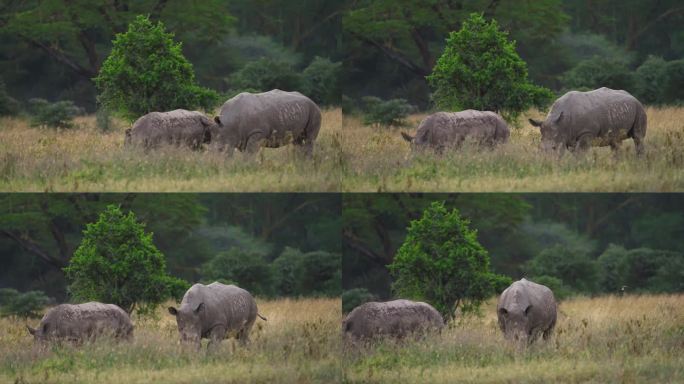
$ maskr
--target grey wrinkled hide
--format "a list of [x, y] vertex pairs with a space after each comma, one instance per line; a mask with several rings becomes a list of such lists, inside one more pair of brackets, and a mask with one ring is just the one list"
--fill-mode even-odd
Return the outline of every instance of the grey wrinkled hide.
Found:
[[541, 334], [545, 340], [550, 336], [556, 323], [557, 313], [557, 305], [552, 291], [548, 287], [523, 279], [513, 283], [501, 294], [497, 307], [497, 313], [499, 326], [507, 339], [532, 343]]
[[404, 300], [395, 300], [387, 302], [369, 302], [361, 305], [352, 310], [343, 321], [343, 331], [345, 336], [353, 340], [366, 340], [384, 336], [402, 338], [411, 334], [420, 334], [430, 330], [441, 330], [445, 323], [439, 312], [427, 303]]
[[163, 145], [169, 145], [184, 146], [197, 150], [205, 143], [210, 142], [211, 128], [215, 123], [201, 112], [178, 109], [168, 112], [151, 112], [141, 117], [134, 123], [132, 128], [126, 131], [125, 146], [138, 146], [148, 149], [157, 148]]
[[311, 156], [314, 144], [320, 129], [321, 121], [321, 112], [317, 105], [307, 97], [297, 92], [287, 92], [276, 89], [268, 92], [254, 94], [250, 93], [241, 93], [225, 102], [215, 120], [218, 125], [212, 129], [212, 142], [217, 149], [231, 154], [235, 148], [252, 154], [256, 152], [262, 147], [277, 148], [291, 143], [301, 147], [307, 156]]
[[58, 341], [81, 342], [88, 340], [93, 340], [103, 335], [120, 339], [132, 339], [133, 326], [128, 314], [116, 305], [96, 302], [89, 302], [75, 305], [69, 304], [61, 304], [49, 310], [42, 319], [37, 329], [29, 328], [29, 332], [32, 333], [36, 342]]
[[458, 148], [464, 141], [469, 140], [479, 145], [490, 146], [507, 142], [510, 135], [510, 131], [506, 123], [498, 114], [488, 111], [467, 110], [458, 112], [438, 112], [430, 115], [423, 120], [419, 126], [414, 138], [402, 132], [404, 139], [410, 141], [413, 149], [431, 148], [439, 152], [447, 148]]
[[552, 150], [576, 149], [585, 150], [592, 146], [609, 146], [614, 150], [618, 149], [622, 141], [629, 138], [633, 139], [637, 154], [643, 153], [644, 147], [643, 141], [646, 134], [647, 122], [646, 114], [641, 103], [626, 91], [610, 89], [606, 87], [587, 92], [570, 91], [555, 101], [544, 122], [529, 119], [531, 124], [540, 128], [542, 137], [541, 142], [542, 149], [547, 151]]
[[255, 321], [257, 314], [257, 306], [255, 300], [249, 292], [236, 286], [215, 282], [208, 285], [195, 284], [186, 292], [178, 309], [170, 307], [169, 312], [175, 315], [180, 335], [181, 341], [196, 344], [199, 348], [202, 337], [210, 340], [210, 346], [219, 342], [232, 334], [243, 344], [249, 342], [249, 333]]

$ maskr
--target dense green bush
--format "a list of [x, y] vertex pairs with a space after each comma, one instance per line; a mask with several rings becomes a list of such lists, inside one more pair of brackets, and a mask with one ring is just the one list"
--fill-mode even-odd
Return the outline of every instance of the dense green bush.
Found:
[[405, 118], [411, 113], [415, 111], [415, 107], [411, 105], [404, 99], [399, 99], [383, 100], [377, 97], [371, 96], [366, 96], [362, 98], [363, 108], [363, 118], [364, 124], [368, 125], [401, 126], [405, 125]]
[[465, 312], [477, 310], [482, 302], [496, 292], [495, 288], [510, 285], [511, 279], [493, 274], [489, 268], [489, 255], [486, 249], [478, 242], [476, 230], [470, 230], [468, 221], [462, 218], [456, 209], [449, 211], [445, 208], [444, 203], [434, 202], [423, 213], [421, 218], [411, 222], [404, 242], [397, 252], [393, 261], [388, 267], [394, 279], [392, 287], [397, 297], [421, 300], [430, 303], [446, 318], [453, 318], [456, 309], [460, 307]]
[[72, 101], [62, 101], [51, 103], [46, 100], [38, 98], [29, 99], [29, 110], [31, 114], [30, 121], [31, 126], [58, 128], [69, 128], [73, 127], [73, 118], [83, 111], [74, 105]]
[[344, 291], [341, 296], [342, 304], [342, 310], [345, 314], [351, 311], [355, 308], [362, 304], [367, 302], [376, 301], [377, 297], [364, 288], [355, 288], [348, 290]]
[[341, 259], [339, 254], [320, 251], [305, 253], [287, 246], [279, 257], [275, 259], [272, 264], [274, 280], [274, 289], [281, 294], [287, 296], [319, 295], [324, 296], [338, 296], [341, 291]]
[[41, 291], [30, 291], [21, 293], [14, 289], [8, 288], [0, 289], [0, 315], [5, 316], [36, 317], [40, 317], [39, 313], [48, 302], [49, 298]]
[[446, 41], [446, 45], [432, 72], [427, 78], [434, 92], [432, 97], [438, 108], [445, 110], [458, 111], [466, 109], [486, 110], [498, 112], [509, 121], [513, 121], [522, 112], [533, 106], [543, 109], [547, 106], [553, 97], [551, 91], [545, 88], [536, 86], [528, 80], [527, 64], [517, 54], [514, 41], [508, 41], [508, 33], [500, 31], [496, 21], [487, 22], [481, 14], [472, 14], [463, 23], [462, 27], [459, 31], [451, 32]]
[[138, 16], [129, 26], [128, 31], [116, 35], [111, 53], [103, 63], [99, 74], [94, 80], [99, 91], [98, 102], [103, 106], [131, 120], [152, 111], [166, 111], [179, 108], [194, 109], [200, 107], [210, 111], [217, 104], [219, 96], [215, 91], [196, 85], [193, 67], [182, 54], [181, 44], [173, 42], [173, 34], [166, 33], [164, 25], [160, 22], [153, 24], [146, 16]]
[[535, 276], [529, 279], [529, 280], [547, 287], [552, 291], [556, 300], [561, 300], [569, 297], [573, 294], [572, 290], [565, 286], [562, 280], [556, 277], [545, 275], [541, 275], [539, 276]]
[[551, 276], [559, 279], [568, 287], [579, 292], [588, 293], [596, 292], [598, 288], [597, 281], [599, 277], [599, 269], [596, 261], [591, 258], [589, 254], [580, 249], [559, 244], [557, 244], [543, 250], [525, 264], [525, 270], [531, 276]]
[[229, 79], [230, 89], [237, 91], [253, 91], [263, 92], [275, 89], [279, 89], [285, 91], [300, 91], [303, 87], [303, 82], [301, 74], [297, 73], [290, 63], [273, 59], [263, 58], [247, 63], [247, 64], [239, 70], [231, 75]]
[[170, 276], [166, 274], [166, 259], [153, 243], [151, 233], [146, 233], [144, 224], [138, 222], [133, 212], [124, 215], [118, 206], [109, 205], [95, 223], [88, 224], [83, 234], [83, 240], [64, 270], [69, 283], [68, 290], [76, 300], [92, 300], [116, 304], [129, 313], [135, 310], [140, 313], [148, 313], [163, 301], [172, 297], [179, 299], [189, 286], [187, 282]]
[[664, 96], [664, 90], [667, 84], [667, 77], [666, 72], [667, 62], [662, 58], [653, 56], [649, 56], [637, 69], [634, 74], [635, 86], [635, 95], [642, 103], [649, 104], [661, 104], [665, 101]]
[[635, 82], [633, 74], [628, 67], [627, 63], [623, 61], [609, 57], [595, 57], [590, 59], [584, 60], [562, 75], [562, 82], [565, 88], [573, 90], [591, 90], [603, 87], [619, 90], [625, 90], [629, 92], [635, 92]]
[[684, 79], [684, 59], [669, 61], [666, 66], [665, 70], [666, 74], [666, 85], [664, 89], [664, 98], [667, 103], [674, 104], [683, 104], [684, 102]]
[[11, 116], [15, 115], [19, 113], [19, 103], [14, 99], [7, 93], [4, 81], [0, 78], [0, 116]]
[[262, 255], [257, 253], [252, 253], [233, 247], [226, 251], [219, 253], [211, 259], [202, 265], [201, 274], [205, 283], [210, 283], [216, 281], [231, 282], [247, 290], [251, 293], [255, 295], [269, 296], [273, 294], [272, 285], [273, 278], [271, 268]]
[[302, 73], [304, 81], [304, 93], [315, 102], [321, 105], [339, 105], [341, 101], [341, 96], [340, 77], [342, 66], [342, 62], [333, 62], [329, 59], [316, 56], [309, 65]]

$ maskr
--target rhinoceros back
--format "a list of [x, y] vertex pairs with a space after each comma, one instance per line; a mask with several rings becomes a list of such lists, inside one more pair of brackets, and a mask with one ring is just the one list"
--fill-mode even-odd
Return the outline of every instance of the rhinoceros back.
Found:
[[186, 293], [181, 303], [181, 307], [188, 306], [192, 309], [196, 308], [200, 303], [204, 303], [204, 310], [201, 314], [201, 320], [203, 332], [207, 331], [212, 327], [218, 324], [224, 325], [228, 331], [241, 329], [245, 324], [253, 323], [256, 317], [257, 311], [256, 302], [250, 293], [243, 289], [233, 285], [225, 285], [221, 283], [215, 282], [209, 285], [197, 284], [193, 285]]
[[82, 339], [97, 336], [103, 334], [109, 334], [116, 337], [131, 337], [133, 326], [128, 314], [116, 305], [93, 302], [81, 304], [62, 304], [50, 310], [41, 321], [41, 327], [47, 328], [48, 337], [72, 339]]
[[401, 337], [411, 333], [423, 331], [430, 329], [441, 329], [444, 324], [442, 317], [434, 308], [425, 303], [406, 300], [395, 300], [388, 302], [371, 302], [363, 304], [351, 311], [344, 321], [345, 332], [354, 338], [367, 339], [383, 335]]

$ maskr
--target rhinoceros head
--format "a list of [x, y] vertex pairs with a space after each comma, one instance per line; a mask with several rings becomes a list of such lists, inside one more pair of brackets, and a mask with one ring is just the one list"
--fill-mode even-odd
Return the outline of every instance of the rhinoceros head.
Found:
[[226, 151], [228, 155], [232, 155], [235, 149], [243, 150], [245, 148], [240, 148], [241, 141], [240, 134], [237, 129], [223, 124], [220, 116], [215, 116], [214, 121], [215, 125], [210, 128], [209, 138], [214, 148], [221, 152]]
[[527, 341], [529, 336], [528, 332], [530, 321], [529, 317], [531, 313], [532, 305], [529, 304], [524, 307], [520, 306], [513, 306], [509, 308], [502, 307], [498, 309], [499, 320], [503, 325], [504, 334], [507, 339], [517, 341]]
[[530, 124], [540, 128], [542, 138], [540, 147], [544, 151], [555, 151], [561, 149], [565, 141], [564, 135], [564, 131], [561, 126], [561, 122], [563, 121], [563, 111], [558, 114], [550, 114], [545, 121], [541, 121], [533, 119], [529, 119]]
[[205, 307], [204, 303], [200, 303], [196, 306], [184, 305], [177, 309], [174, 307], [168, 307], [168, 312], [176, 317], [181, 342], [185, 343], [200, 344], [202, 334], [201, 319], [201, 313]]
[[26, 325], [26, 327], [29, 333], [34, 337], [34, 342], [39, 343], [47, 340], [47, 331], [48, 325], [47, 323], [43, 323], [37, 328], [33, 328], [28, 325]]

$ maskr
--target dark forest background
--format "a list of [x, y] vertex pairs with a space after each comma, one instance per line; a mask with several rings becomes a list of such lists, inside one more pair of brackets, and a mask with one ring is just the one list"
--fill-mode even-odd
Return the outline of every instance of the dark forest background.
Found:
[[433, 201], [445, 201], [448, 209], [457, 208], [462, 216], [470, 220], [470, 227], [478, 230], [478, 240], [488, 250], [494, 272], [507, 275], [515, 280], [524, 277], [539, 280], [551, 286], [559, 297], [580, 294], [659, 292], [684, 292], [684, 196], [676, 194], [480, 194], [344, 194], [343, 199], [343, 289], [365, 288], [381, 300], [392, 297], [390, 276], [386, 267], [391, 262], [405, 238], [410, 221], [420, 218], [424, 209]]
[[153, 232], [153, 243], [166, 256], [168, 272], [191, 283], [221, 280], [235, 283], [260, 296], [339, 296], [341, 282], [340, 199], [338, 195], [324, 194], [243, 194], [8, 194], [0, 196], [0, 288], [13, 288], [20, 291], [41, 290], [58, 301], [68, 300], [63, 270], [79, 244], [86, 224], [95, 221], [108, 204], [120, 205], [123, 211], [133, 211], [149, 232]]

